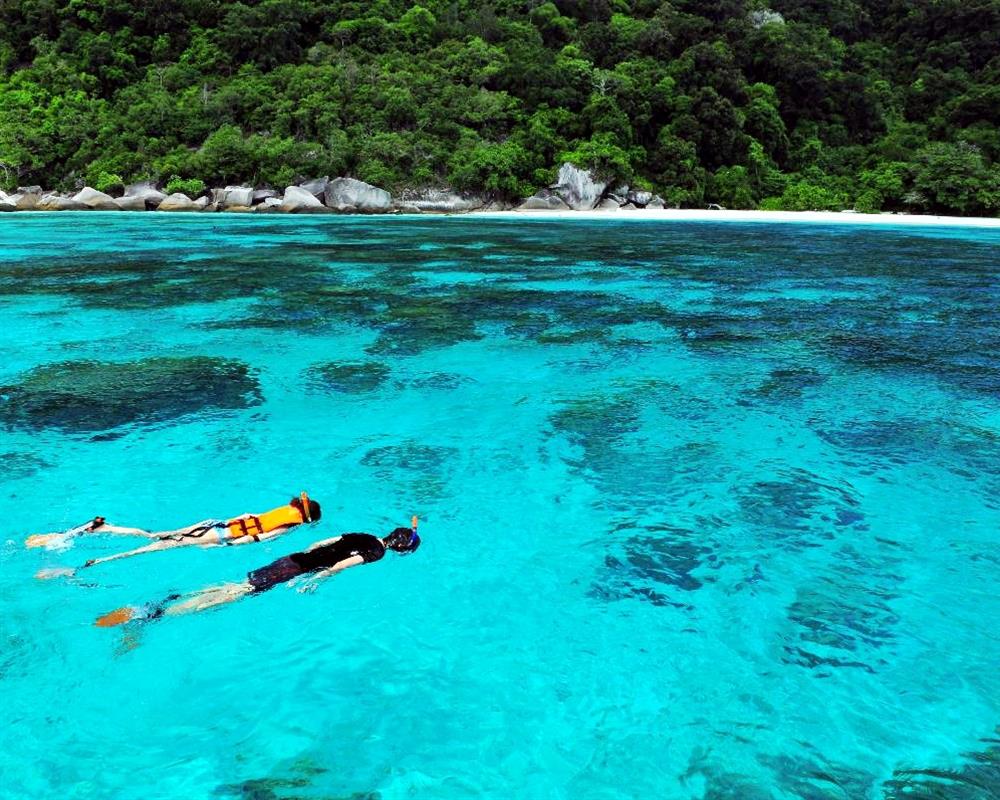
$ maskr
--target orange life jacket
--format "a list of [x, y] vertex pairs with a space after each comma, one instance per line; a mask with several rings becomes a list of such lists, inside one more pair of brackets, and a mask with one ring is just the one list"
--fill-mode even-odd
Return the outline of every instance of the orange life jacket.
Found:
[[284, 505], [259, 515], [251, 515], [247, 517], [227, 521], [228, 533], [229, 538], [237, 538], [245, 536], [251, 536], [256, 540], [260, 535], [271, 532], [279, 528], [300, 524], [306, 521], [302, 513], [295, 507], [291, 505]]

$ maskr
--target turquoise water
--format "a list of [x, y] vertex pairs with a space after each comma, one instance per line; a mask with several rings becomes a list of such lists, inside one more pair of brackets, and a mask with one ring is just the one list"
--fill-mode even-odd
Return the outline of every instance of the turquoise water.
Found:
[[[0, 794], [8, 798], [790, 798], [1000, 797], [1000, 597], [1000, 232], [965, 229], [862, 229], [799, 225], [398, 218], [280, 218], [62, 213], [0, 217], [0, 630]], [[101, 612], [232, 579], [315, 540], [352, 529], [384, 533], [419, 513], [425, 542], [419, 553], [344, 572], [308, 595], [287, 587], [207, 613], [164, 620], [127, 636], [90, 625]], [[276, 506], [304, 488], [324, 505], [322, 523], [271, 542], [238, 548], [182, 549], [99, 566], [77, 581], [34, 581], [38, 568], [74, 565], [142, 542], [95, 536], [64, 552], [24, 549], [26, 534], [67, 528], [101, 513], [113, 522], [159, 529]]]

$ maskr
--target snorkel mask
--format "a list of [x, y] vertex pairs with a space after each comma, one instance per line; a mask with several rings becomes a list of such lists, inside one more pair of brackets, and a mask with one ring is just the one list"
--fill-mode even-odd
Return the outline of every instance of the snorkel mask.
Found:
[[395, 529], [385, 540], [387, 548], [388, 547], [401, 555], [406, 555], [415, 551], [418, 547], [421, 541], [417, 531], [417, 516], [412, 516], [411, 525], [409, 529], [402, 527]]

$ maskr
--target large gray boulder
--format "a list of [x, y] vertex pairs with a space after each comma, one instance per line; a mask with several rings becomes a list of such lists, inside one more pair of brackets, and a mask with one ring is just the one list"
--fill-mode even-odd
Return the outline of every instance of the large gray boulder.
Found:
[[608, 181], [596, 180], [588, 170], [583, 170], [567, 162], [560, 169], [557, 180], [550, 188], [558, 194], [572, 210], [592, 210], [603, 195], [608, 185]]
[[317, 200], [322, 200], [329, 183], [329, 176], [323, 176], [325, 177], [313, 179], [300, 183], [298, 187], [305, 190], [314, 196]]
[[281, 207], [283, 211], [290, 213], [321, 213], [326, 210], [322, 203], [309, 191], [300, 187], [294, 186], [290, 186], [285, 189]]
[[111, 210], [121, 210], [111, 197], [105, 193], [96, 190], [90, 187], [85, 187], [71, 198], [77, 202], [81, 203], [94, 210], [100, 210], [104, 211]]
[[124, 197], [114, 199], [115, 204], [122, 210], [131, 211], [146, 211], [147, 209], [145, 198], [138, 196], [122, 196]]
[[543, 189], [523, 202], [518, 208], [519, 211], [531, 211], [535, 210], [550, 211], [560, 211], [569, 210], [570, 206], [557, 194], [549, 190]]
[[195, 211], [199, 210], [199, 206], [187, 196], [182, 193], [175, 193], [166, 197], [163, 201], [159, 203], [157, 211]]
[[618, 211], [622, 203], [610, 196], [600, 201], [596, 207], [596, 210], [603, 211]]
[[210, 198], [206, 196], [201, 196], [194, 200], [193, 203], [196, 209], [202, 211], [218, 211], [218, 206], [210, 200]]
[[611, 199], [615, 201], [620, 205], [628, 202], [629, 186], [623, 183], [619, 183], [608, 189], [605, 193], [605, 198]]
[[663, 198], [658, 195], [654, 195], [650, 202], [645, 205], [647, 209], [657, 210], [661, 210], [665, 208], [665, 202]]
[[42, 197], [36, 204], [36, 210], [47, 211], [90, 210], [90, 206], [74, 199], [59, 195], [51, 194]]
[[144, 201], [147, 209], [151, 210], [155, 210], [164, 199], [168, 196], [156, 187], [155, 183], [147, 181], [131, 184], [125, 188], [124, 197], [139, 197]]
[[12, 212], [16, 210], [15, 203], [11, 202], [10, 197], [0, 189], [0, 212]]
[[40, 197], [45, 193], [41, 186], [35, 185], [31, 185], [33, 186], [17, 187], [16, 193], [22, 195], [37, 195]]
[[8, 202], [14, 204], [16, 210], [20, 211], [29, 210], [36, 210], [38, 202], [42, 199], [40, 193], [29, 192], [29, 193], [19, 192], [8, 197]]
[[231, 207], [249, 207], [253, 204], [254, 191], [253, 187], [237, 186], [227, 186], [223, 189], [212, 189], [212, 201], [218, 204], [220, 208], [227, 209]]
[[389, 192], [356, 179], [339, 177], [330, 182], [323, 197], [326, 206], [336, 211], [369, 213], [386, 212], [392, 209], [392, 198]]
[[258, 189], [253, 192], [251, 205], [257, 205], [269, 199], [280, 198], [281, 194], [275, 190], [271, 189]]
[[268, 197], [254, 207], [254, 210], [259, 213], [281, 213], [283, 200], [279, 197]]
[[652, 201], [653, 197], [652, 192], [637, 190], [632, 190], [628, 192], [627, 201], [639, 207], [645, 207]]
[[486, 199], [480, 196], [470, 195], [461, 195], [450, 190], [432, 189], [418, 191], [404, 192], [400, 198], [398, 204], [401, 210], [422, 212], [445, 213], [459, 213], [482, 209], [487, 203]]

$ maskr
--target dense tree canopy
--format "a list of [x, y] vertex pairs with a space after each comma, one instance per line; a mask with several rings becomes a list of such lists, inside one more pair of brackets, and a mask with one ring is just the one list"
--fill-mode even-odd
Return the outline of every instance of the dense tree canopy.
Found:
[[67, 190], [86, 183], [103, 189], [146, 177], [189, 187], [243, 181], [277, 186], [318, 175], [349, 175], [392, 189], [443, 184], [514, 199], [550, 182], [563, 159], [659, 192], [672, 204], [781, 208], [844, 208], [997, 214], [1000, 202], [1000, 0], [432, 0], [6, 0], [0, 0], [0, 187], [35, 183]]

